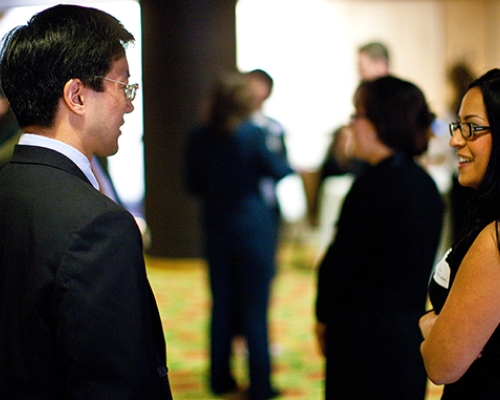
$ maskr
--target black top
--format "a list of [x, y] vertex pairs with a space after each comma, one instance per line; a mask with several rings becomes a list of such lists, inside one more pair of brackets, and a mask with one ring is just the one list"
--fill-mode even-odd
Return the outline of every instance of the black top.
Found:
[[[452, 399], [475, 400], [500, 399], [500, 329], [497, 328], [487, 343], [482, 353], [482, 357], [474, 361], [468, 370], [457, 382], [445, 386], [442, 399], [448, 400]], [[463, 238], [456, 243], [447, 257], [442, 262], [437, 265], [429, 286], [429, 294], [432, 305], [436, 313], [439, 314], [443, 307], [458, 270], [462, 261], [472, 244], [482, 230], [478, 228], [468, 236]], [[445, 279], [449, 276], [449, 280]]]
[[330, 246], [320, 266], [318, 280], [317, 317], [319, 321], [328, 323], [338, 314], [381, 310], [385, 312], [423, 312], [429, 278], [440, 237], [443, 212], [443, 205], [440, 195], [432, 178], [410, 158], [402, 154], [398, 154], [373, 167], [355, 181], [344, 202], [338, 224], [336, 237]]

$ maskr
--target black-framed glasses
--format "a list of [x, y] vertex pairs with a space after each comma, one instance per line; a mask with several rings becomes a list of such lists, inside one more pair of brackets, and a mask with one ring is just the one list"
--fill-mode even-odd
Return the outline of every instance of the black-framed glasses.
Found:
[[473, 138], [476, 133], [481, 132], [490, 131], [490, 126], [481, 126], [470, 122], [464, 123], [457, 122], [453, 122], [449, 124], [449, 128], [450, 136], [453, 136], [456, 131], [459, 130], [461, 135], [465, 140], [469, 140]]
[[108, 78], [104, 77], [99, 77], [104, 80], [105, 80], [122, 85], [124, 89], [125, 96], [128, 101], [132, 101], [135, 99], [139, 86], [140, 85], [136, 83], [134, 84], [128, 84]]

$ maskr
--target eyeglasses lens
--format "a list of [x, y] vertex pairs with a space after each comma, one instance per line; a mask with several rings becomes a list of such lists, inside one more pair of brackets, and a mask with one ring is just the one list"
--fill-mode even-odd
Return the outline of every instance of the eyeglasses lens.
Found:
[[462, 137], [466, 139], [471, 137], [472, 133], [471, 124], [467, 123], [451, 123], [449, 127], [450, 129], [450, 135], [453, 136], [457, 129], [458, 130], [459, 130]]
[[137, 84], [133, 84], [131, 85], [127, 85], [125, 88], [125, 93], [126, 97], [129, 101], [133, 101], [135, 98], [138, 87], [138, 85]]

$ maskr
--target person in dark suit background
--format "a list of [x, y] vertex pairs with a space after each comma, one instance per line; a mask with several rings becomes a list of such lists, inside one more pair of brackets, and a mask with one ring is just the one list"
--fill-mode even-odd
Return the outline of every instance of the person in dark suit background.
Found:
[[[346, 153], [346, 142], [351, 130], [350, 125], [342, 125], [334, 130], [332, 134], [332, 140], [326, 154], [321, 170], [320, 183], [327, 177], [334, 175], [342, 175], [346, 173], [352, 173], [358, 177], [370, 165], [365, 161], [357, 159]], [[370, 81], [388, 75], [390, 68], [390, 54], [386, 45], [380, 42], [369, 42], [359, 47], [357, 51], [357, 62], [358, 74], [360, 81]]]
[[363, 81], [358, 88], [354, 100], [356, 111], [351, 121], [352, 136], [348, 145], [353, 156], [368, 162], [371, 167], [355, 180], [345, 199], [337, 225], [337, 233], [319, 266], [316, 311], [317, 322], [316, 331], [321, 349], [326, 358], [326, 399], [424, 400], [427, 379], [419, 349], [422, 338], [418, 328], [418, 320], [425, 310], [427, 285], [440, 238], [444, 206], [434, 180], [415, 162], [414, 157], [426, 151], [433, 115], [429, 110], [423, 93], [413, 84], [391, 76], [387, 76], [371, 81]]
[[[323, 189], [324, 181], [330, 177], [351, 174], [355, 177], [361, 175], [370, 166], [366, 161], [354, 158], [346, 148], [347, 137], [351, 135], [351, 128], [349, 124], [344, 124], [335, 128], [331, 134], [331, 140], [326, 152], [319, 171], [318, 182], [315, 188], [313, 212], [316, 218], [320, 204], [319, 192]], [[360, 81], [370, 81], [388, 75], [390, 70], [390, 53], [388, 48], [384, 43], [375, 41], [366, 43], [357, 48], [357, 66], [358, 76]]]
[[[452, 220], [452, 241], [455, 242], [460, 236], [464, 228], [467, 217], [467, 210], [474, 193], [474, 189], [459, 184], [458, 179], [458, 171], [454, 168], [452, 175], [452, 186], [450, 192], [450, 204]], [[470, 85], [475, 79], [475, 74], [467, 63], [463, 62], [458, 62], [450, 67], [447, 72], [447, 76], [453, 90], [453, 96], [449, 106], [450, 118], [452, 122], [458, 119], [458, 114], [463, 97], [468, 90]]]
[[271, 281], [275, 273], [275, 250], [274, 239], [277, 221], [261, 194], [259, 185], [264, 175], [278, 180], [293, 172], [285, 161], [267, 148], [263, 130], [250, 121], [253, 100], [248, 77], [239, 73], [230, 73], [217, 80], [212, 91], [207, 121], [190, 136], [186, 150], [186, 179], [187, 189], [201, 200], [205, 255], [208, 263], [212, 301], [210, 345], [210, 385], [213, 392], [218, 395], [237, 390], [237, 384], [230, 370], [231, 342], [235, 334], [242, 334], [247, 342], [248, 350], [250, 387], [247, 394], [250, 400], [262, 400], [275, 397], [279, 394], [270, 382], [271, 367], [269, 351], [267, 320]]
[[[264, 114], [263, 110], [264, 104], [271, 95], [274, 87], [274, 81], [270, 74], [261, 69], [254, 69], [246, 73], [250, 82], [250, 86], [253, 97], [253, 111], [251, 117], [252, 122], [261, 127], [265, 135], [265, 141], [267, 148], [281, 158], [284, 162], [288, 162], [287, 157], [287, 151], [285, 141], [285, 132], [283, 126], [276, 120]], [[270, 176], [265, 176], [261, 179], [260, 186], [261, 194], [270, 208], [273, 210], [273, 215], [276, 219], [276, 226], [275, 235], [273, 239], [276, 249], [278, 245], [279, 229], [281, 220], [280, 207], [276, 191], [277, 180]]]
[[390, 67], [390, 62], [389, 51], [386, 45], [380, 42], [370, 42], [363, 45], [358, 48], [358, 55], [357, 64], [359, 77], [361, 81], [367, 81], [377, 79], [377, 78], [389, 75]]
[[132, 215], [100, 192], [90, 164], [93, 155], [104, 157], [116, 153], [124, 114], [134, 111], [133, 101], [138, 85], [128, 84], [129, 70], [125, 49], [135, 38], [115, 18], [97, 9], [68, 5], [59, 5], [38, 13], [25, 25], [13, 29], [6, 38], [0, 54], [0, 78], [2, 86], [20, 125], [24, 130], [10, 162], [0, 173], [0, 399], [129, 399], [162, 400], [172, 399], [168, 377], [164, 336], [156, 303], [146, 275], [140, 233]]

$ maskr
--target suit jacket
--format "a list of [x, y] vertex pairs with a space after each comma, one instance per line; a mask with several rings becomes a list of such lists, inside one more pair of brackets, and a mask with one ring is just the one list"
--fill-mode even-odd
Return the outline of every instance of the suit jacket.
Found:
[[131, 214], [93, 188], [79, 168], [65, 156], [52, 150], [31, 146], [16, 146], [12, 160], [0, 173], [0, 398], [7, 400], [14, 399], [118, 399], [171, 399], [166, 363], [165, 343], [158, 311], [146, 274], [143, 256], [141, 235]]

